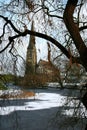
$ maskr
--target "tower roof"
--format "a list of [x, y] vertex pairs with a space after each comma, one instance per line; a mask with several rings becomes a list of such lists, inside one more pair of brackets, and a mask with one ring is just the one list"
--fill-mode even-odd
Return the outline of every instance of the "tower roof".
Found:
[[[30, 36], [29, 42], [28, 49], [33, 49], [33, 48], [35, 45], [35, 36], [31, 35]], [[31, 31], [34, 31], [34, 22], [32, 22], [31, 29]]]

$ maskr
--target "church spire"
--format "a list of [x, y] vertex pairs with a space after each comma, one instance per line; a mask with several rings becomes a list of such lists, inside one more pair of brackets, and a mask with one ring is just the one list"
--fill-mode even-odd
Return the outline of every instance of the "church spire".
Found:
[[[31, 74], [35, 73], [36, 69], [37, 57], [35, 43], [35, 36], [31, 35], [30, 34], [29, 44], [27, 50], [26, 64], [26, 69], [25, 74]], [[32, 22], [31, 29], [31, 31], [34, 31], [34, 22]]]
[[[33, 49], [35, 45], [35, 36], [31, 35], [30, 34], [29, 46], [28, 44], [28, 49]], [[32, 20], [31, 31], [34, 31], [34, 22]]]

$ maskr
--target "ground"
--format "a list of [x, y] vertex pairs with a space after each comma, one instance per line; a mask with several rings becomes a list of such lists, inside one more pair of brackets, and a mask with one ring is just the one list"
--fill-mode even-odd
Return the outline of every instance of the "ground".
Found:
[[15, 99], [26, 98], [30, 97], [35, 96], [35, 93], [32, 91], [26, 91], [24, 90], [19, 92], [19, 91], [14, 92], [16, 91], [14, 90], [10, 91], [6, 90], [7, 91], [3, 91], [5, 92], [1, 94], [0, 97], [2, 99], [12, 99], [10, 98]]
[[[80, 91], [78, 90], [60, 89], [52, 88], [48, 88], [50, 89], [43, 89], [27, 90], [27, 94], [29, 94], [29, 92], [31, 92], [36, 95], [30, 96], [24, 97], [24, 96], [20, 98], [17, 97], [13, 98], [12, 97], [7, 99], [0, 99], [0, 130], [84, 130], [86, 121], [84, 118], [85, 110], [82, 104], [79, 104], [79, 100], [78, 100], [80, 93]], [[74, 106], [78, 107], [76, 106], [80, 105], [79, 106], [78, 116], [76, 115], [75, 115]], [[14, 96], [16, 92], [21, 93], [21, 90], [14, 90]], [[9, 94], [11, 92], [12, 94], [13, 90], [9, 90]], [[67, 99], [68, 102], [65, 106], [65, 104]], [[73, 113], [74, 115], [72, 118]], [[67, 96], [68, 97], [68, 101], [67, 98]], [[1, 93], [3, 93], [2, 91]], [[74, 100], [73, 98], [74, 96]], [[80, 111], [80, 115], [79, 113]]]

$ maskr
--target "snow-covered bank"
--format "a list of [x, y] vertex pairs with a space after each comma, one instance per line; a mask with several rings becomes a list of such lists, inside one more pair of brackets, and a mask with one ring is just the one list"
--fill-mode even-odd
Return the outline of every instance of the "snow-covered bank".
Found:
[[0, 90], [0, 96], [3, 95], [14, 95], [14, 96], [22, 93], [22, 91], [17, 89], [13, 90], [15, 89], [9, 89], [7, 90]]
[[[77, 94], [79, 97], [79, 90], [76, 90], [72, 91], [67, 89], [63, 90], [58, 89], [54, 89], [48, 88], [50, 89], [42, 89], [44, 90], [38, 89], [34, 90], [35, 93], [36, 91], [36, 95], [33, 97], [22, 99], [16, 99], [0, 100], [0, 130], [67, 130], [73, 130], [73, 126], [74, 128], [74, 130], [84, 130], [85, 125], [85, 121], [82, 122], [82, 117], [80, 116], [72, 118], [72, 115], [74, 111], [74, 105], [78, 106], [78, 100], [72, 100], [71, 103], [68, 99], [68, 103], [65, 107], [64, 104], [66, 103], [67, 97], [68, 96], [70, 100], [73, 97], [77, 98]], [[85, 108], [84, 110], [82, 103], [79, 107], [79, 111], [81, 112], [85, 112]], [[77, 118], [80, 118], [79, 122], [75, 122], [79, 119]], [[55, 121], [56, 123], [56, 124], [54, 123]], [[71, 125], [70, 123], [71, 120]], [[60, 125], [61, 123], [62, 125]], [[61, 126], [61, 128], [59, 127]], [[73, 119], [75, 120], [72, 120]], [[65, 123], [66, 122], [68, 123]]]

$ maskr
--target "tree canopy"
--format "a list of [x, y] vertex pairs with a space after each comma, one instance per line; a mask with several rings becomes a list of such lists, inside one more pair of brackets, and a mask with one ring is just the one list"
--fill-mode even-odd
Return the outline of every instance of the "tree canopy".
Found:
[[[37, 37], [42, 38], [48, 41], [57, 47], [59, 48], [63, 55], [65, 55], [72, 63], [78, 63], [82, 65], [85, 69], [87, 73], [87, 4], [87, 0], [4, 0], [0, 0], [0, 27], [0, 53], [5, 52], [7, 49], [11, 55], [16, 58], [20, 55], [15, 55], [15, 53], [19, 47], [22, 43], [21, 37], [23, 38], [27, 36], [28, 35], [33, 35]], [[86, 92], [82, 99], [82, 101], [87, 110], [87, 92]], [[34, 21], [35, 27], [35, 31], [31, 31], [30, 28], [30, 24], [33, 20]]]
[[[0, 21], [2, 25], [0, 30], [1, 30], [0, 40], [1, 44], [0, 54], [4, 51], [8, 48], [9, 48], [9, 52], [14, 56], [13, 49], [16, 46], [14, 45], [20, 42], [20, 40], [19, 42], [20, 37], [24, 37], [27, 35], [33, 35], [47, 40], [58, 47], [64, 55], [74, 63], [76, 62], [82, 64], [82, 65], [85, 69], [87, 72], [87, 53], [86, 32], [87, 24], [86, 19], [87, 21], [86, 8], [86, 1], [84, 0], [65, 0], [67, 1], [59, 0], [36, 0], [38, 1], [30, 0], [9, 0], [5, 1], [0, 1]], [[29, 25], [31, 21], [35, 21], [35, 26], [36, 30], [37, 31], [33, 32], [29, 29]]]

